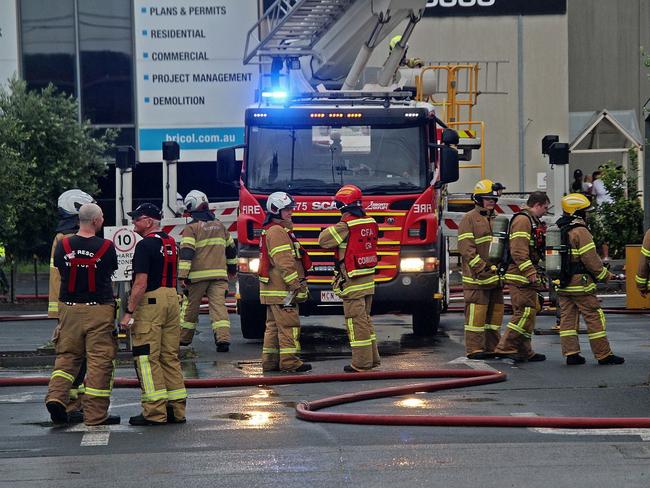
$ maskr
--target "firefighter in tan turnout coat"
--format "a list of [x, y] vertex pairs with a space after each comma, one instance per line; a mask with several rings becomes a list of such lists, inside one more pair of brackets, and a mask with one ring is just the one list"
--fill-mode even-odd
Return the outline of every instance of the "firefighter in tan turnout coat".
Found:
[[[60, 304], [59, 297], [61, 285], [61, 278], [60, 273], [54, 262], [54, 256], [56, 248], [62, 240], [75, 234], [79, 229], [79, 211], [82, 205], [95, 202], [92, 196], [79, 189], [70, 189], [61, 194], [58, 199], [58, 211], [59, 221], [56, 228], [56, 234], [51, 247], [49, 280], [48, 317], [57, 319], [57, 325], [54, 330], [52, 341], [57, 344], [60, 334], [59, 314]], [[77, 375], [71, 385], [69, 393], [69, 402], [66, 408], [71, 422], [83, 422], [82, 403], [82, 397], [85, 390], [84, 380], [86, 373], [86, 360], [83, 358]]]
[[344, 185], [335, 196], [335, 202], [342, 214], [341, 222], [326, 228], [319, 234], [319, 245], [324, 248], [336, 248], [336, 269], [333, 290], [343, 301], [344, 314], [352, 353], [352, 364], [344, 366], [344, 371], [349, 372], [365, 371], [379, 366], [380, 362], [375, 331], [370, 316], [373, 295], [375, 290], [374, 277], [377, 255], [378, 226], [374, 219], [364, 213], [361, 200], [362, 196], [361, 190], [353, 185]]
[[560, 340], [562, 351], [568, 365], [585, 364], [585, 358], [580, 355], [580, 347], [578, 337], [579, 314], [584, 315], [591, 350], [600, 365], [622, 364], [625, 359], [612, 353], [606, 332], [606, 322], [604, 313], [596, 296], [596, 281], [607, 281], [612, 274], [606, 269], [597, 253], [595, 244], [586, 222], [587, 212], [593, 209], [588, 198], [581, 194], [573, 193], [562, 198], [563, 216], [556, 222], [563, 236], [562, 241], [568, 248], [569, 262], [565, 270], [568, 276], [567, 283], [560, 283], [558, 290], [560, 313]]
[[635, 282], [639, 291], [643, 296], [647, 295], [649, 286], [648, 284], [650, 272], [650, 229], [645, 233], [640, 253], [641, 253], [638, 266], [637, 272], [635, 276]]
[[303, 372], [311, 370], [311, 364], [303, 363], [299, 357], [300, 349], [300, 323], [297, 303], [305, 301], [308, 297], [305, 273], [311, 266], [311, 262], [306, 252], [300, 245], [293, 232], [292, 213], [295, 203], [292, 197], [284, 192], [273, 192], [266, 202], [267, 214], [260, 239], [260, 265], [259, 269], [260, 291], [260, 302], [267, 306], [265, 331], [263, 347], [262, 364], [263, 371]]
[[542, 361], [547, 358], [544, 354], [535, 353], [532, 349], [531, 342], [537, 312], [541, 309], [538, 294], [544, 287], [543, 277], [539, 274], [539, 263], [543, 259], [546, 225], [539, 219], [547, 212], [550, 202], [548, 196], [542, 192], [532, 192], [527, 201], [527, 207], [513, 216], [510, 222], [508, 234], [508, 262], [502, 263], [506, 268], [505, 280], [509, 286], [513, 315], [495, 351], [499, 355], [511, 358], [517, 362], [530, 361]]
[[499, 190], [504, 187], [485, 178], [475, 185], [472, 197], [476, 205], [474, 209], [466, 213], [461, 220], [458, 231], [458, 246], [462, 263], [462, 278], [465, 306], [465, 343], [467, 357], [471, 359], [485, 359], [494, 357], [494, 352], [500, 338], [499, 332], [503, 317], [503, 292], [496, 266], [490, 264], [488, 260], [489, 245], [492, 239], [492, 221], [495, 217], [494, 208], [499, 196]]
[[198, 322], [199, 308], [203, 297], [207, 294], [211, 321], [217, 352], [228, 352], [230, 342], [230, 323], [225, 301], [228, 288], [228, 277], [235, 277], [237, 251], [235, 242], [226, 228], [209, 209], [207, 195], [197, 190], [191, 190], [183, 202], [194, 220], [184, 228], [182, 233], [178, 276], [186, 292], [181, 309], [181, 331], [180, 344], [186, 346], [191, 344]]

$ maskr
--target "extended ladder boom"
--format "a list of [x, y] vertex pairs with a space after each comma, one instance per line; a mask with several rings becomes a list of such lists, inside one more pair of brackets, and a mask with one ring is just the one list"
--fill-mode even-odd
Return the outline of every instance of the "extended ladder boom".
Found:
[[406, 43], [415, 23], [419, 20], [426, 5], [426, 0], [277, 0], [248, 32], [244, 56], [245, 65], [261, 58], [295, 58], [310, 56], [309, 62], [301, 63], [305, 77], [313, 86], [322, 81], [346, 80], [346, 89], [356, 85], [373, 49], [405, 19], [410, 19], [401, 41], [387, 61], [380, 76], [384, 87], [391, 80], [402, 56]]

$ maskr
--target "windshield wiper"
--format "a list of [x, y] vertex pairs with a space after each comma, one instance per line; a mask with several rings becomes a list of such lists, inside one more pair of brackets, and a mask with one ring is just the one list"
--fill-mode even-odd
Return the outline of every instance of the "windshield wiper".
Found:
[[395, 184], [388, 184], [371, 186], [367, 187], [363, 190], [364, 194], [375, 194], [383, 192], [397, 191], [414, 190], [419, 190], [422, 188], [420, 186], [409, 182], [400, 181]]

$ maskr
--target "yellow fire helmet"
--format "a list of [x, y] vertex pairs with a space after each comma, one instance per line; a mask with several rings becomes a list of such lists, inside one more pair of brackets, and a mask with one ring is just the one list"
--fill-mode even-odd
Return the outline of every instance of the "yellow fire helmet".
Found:
[[580, 210], [590, 211], [594, 209], [593, 208], [589, 199], [585, 195], [578, 193], [571, 193], [563, 197], [561, 201], [561, 205], [564, 212], [571, 215]]
[[473, 190], [473, 196], [475, 199], [480, 198], [485, 198], [485, 197], [498, 199], [499, 195], [498, 190], [502, 190], [506, 188], [504, 186], [498, 183], [494, 183], [491, 179], [484, 179], [477, 182]]

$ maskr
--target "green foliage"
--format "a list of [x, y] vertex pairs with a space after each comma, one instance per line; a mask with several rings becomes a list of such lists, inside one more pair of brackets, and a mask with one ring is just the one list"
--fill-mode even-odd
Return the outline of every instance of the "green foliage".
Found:
[[601, 176], [604, 184], [613, 200], [613, 203], [602, 203], [595, 212], [597, 218], [590, 221], [590, 225], [596, 244], [609, 243], [609, 256], [617, 260], [625, 257], [625, 245], [641, 243], [643, 238], [643, 210], [640, 203], [638, 187], [638, 159], [635, 150], [629, 150], [629, 174], [622, 168], [614, 166], [616, 162], [610, 161], [605, 165]]
[[97, 194], [97, 181], [106, 171], [105, 153], [116, 136], [115, 131], [108, 131], [99, 138], [93, 137], [92, 128], [88, 121], [78, 122], [78, 105], [76, 99], [57, 92], [52, 84], [39, 92], [29, 91], [24, 80], [11, 79], [7, 90], [0, 89], [0, 184], [4, 190], [0, 194], [0, 238], [6, 245], [8, 254], [17, 258], [31, 259], [34, 254], [47, 259], [58, 218], [56, 201], [61, 193], [72, 188], [79, 188], [93, 195]]

